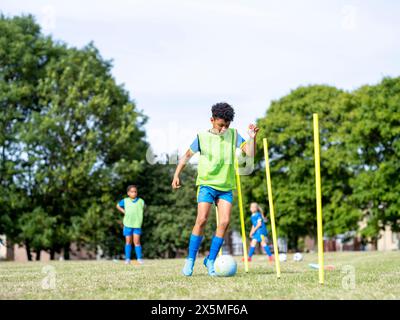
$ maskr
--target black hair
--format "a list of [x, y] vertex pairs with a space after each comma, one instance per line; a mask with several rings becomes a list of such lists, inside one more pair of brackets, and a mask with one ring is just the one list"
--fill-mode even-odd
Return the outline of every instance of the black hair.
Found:
[[130, 190], [130, 189], [135, 188], [137, 191], [137, 186], [135, 185], [129, 185], [127, 188], [127, 192], [131, 191]]
[[223, 102], [222, 103], [218, 103], [212, 106], [212, 110], [211, 108], [213, 118], [217, 118], [222, 119], [229, 122], [233, 121], [235, 112], [234, 113], [234, 109], [227, 103]]

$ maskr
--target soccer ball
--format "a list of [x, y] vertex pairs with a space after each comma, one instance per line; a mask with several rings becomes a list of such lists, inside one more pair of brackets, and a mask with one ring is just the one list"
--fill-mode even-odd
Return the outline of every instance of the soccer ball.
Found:
[[279, 253], [279, 261], [284, 262], [288, 261], [287, 260], [287, 255], [285, 253], [281, 253], [280, 255]]
[[237, 266], [236, 262], [232, 256], [230, 255], [220, 255], [222, 256], [218, 256], [216, 260], [214, 265], [215, 271], [218, 276], [229, 277], [235, 275], [237, 271]]
[[293, 259], [294, 261], [298, 262], [302, 260], [303, 258], [302, 254], [299, 252], [298, 252], [294, 254]]

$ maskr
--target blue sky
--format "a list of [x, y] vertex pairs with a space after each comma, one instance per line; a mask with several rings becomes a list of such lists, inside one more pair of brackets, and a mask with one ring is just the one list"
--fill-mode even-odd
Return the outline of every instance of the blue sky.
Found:
[[352, 90], [364, 84], [375, 84], [385, 76], [400, 76], [400, 2], [395, 0], [378, 1], [366, 0], [302, 0], [292, 1], [178, 0], [97, 1], [91, 0], [48, 1], [1, 0], [0, 11], [5, 15], [33, 14], [43, 28], [43, 32], [76, 47], [81, 47], [93, 40], [104, 58], [114, 60], [113, 74], [117, 82], [124, 85], [138, 106], [149, 118], [146, 128], [148, 140], [157, 154], [175, 151], [184, 152], [198, 132], [209, 127], [210, 108], [215, 102], [226, 101], [235, 106], [236, 118], [233, 124], [246, 139], [247, 124], [264, 115], [271, 101], [280, 98], [301, 85], [318, 84], [328, 84], [347, 90]]

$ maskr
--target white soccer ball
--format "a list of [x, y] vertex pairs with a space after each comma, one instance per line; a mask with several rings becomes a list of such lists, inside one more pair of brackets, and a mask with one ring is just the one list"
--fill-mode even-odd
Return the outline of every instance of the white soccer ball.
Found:
[[294, 261], [298, 262], [303, 260], [303, 257], [301, 253], [299, 252], [298, 252], [294, 254], [293, 259]]
[[216, 260], [214, 265], [215, 271], [218, 276], [229, 277], [235, 275], [237, 271], [237, 264], [233, 257], [230, 255], [220, 255], [222, 256], [218, 256]]
[[287, 260], [287, 255], [284, 253], [280, 253], [279, 256], [279, 261], [284, 262], [288, 261]]

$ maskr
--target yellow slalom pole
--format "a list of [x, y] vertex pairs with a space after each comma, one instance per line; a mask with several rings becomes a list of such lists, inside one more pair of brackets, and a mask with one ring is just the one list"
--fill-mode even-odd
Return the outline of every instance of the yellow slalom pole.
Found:
[[[219, 207], [215, 206], [216, 212], [216, 222], [218, 228], [219, 223], [219, 219], [218, 208]], [[222, 246], [218, 254], [220, 257], [222, 254]]]
[[235, 166], [236, 180], [238, 196], [239, 207], [240, 215], [241, 229], [243, 248], [243, 254], [245, 267], [245, 271], [247, 274], [248, 270], [248, 263], [247, 244], [244, 221], [243, 202], [241, 188], [241, 184], [240, 179], [238, 162], [236, 158], [235, 159]]
[[266, 173], [267, 186], [269, 206], [270, 212], [270, 217], [272, 232], [273, 243], [274, 249], [275, 265], [277, 276], [279, 279], [281, 274], [280, 269], [280, 265], [278, 247], [276, 229], [275, 223], [274, 208], [273, 200], [272, 195], [272, 187], [270, 173], [269, 161], [268, 148], [267, 139], [265, 138], [264, 137], [263, 141], [265, 161]]
[[321, 186], [320, 167], [320, 148], [319, 133], [318, 114], [314, 112], [313, 116], [314, 134], [314, 142], [315, 164], [316, 191], [317, 218], [317, 233], [318, 247], [319, 281], [320, 284], [324, 284], [324, 258], [323, 237], [322, 214]]

